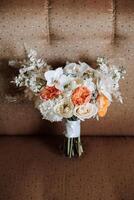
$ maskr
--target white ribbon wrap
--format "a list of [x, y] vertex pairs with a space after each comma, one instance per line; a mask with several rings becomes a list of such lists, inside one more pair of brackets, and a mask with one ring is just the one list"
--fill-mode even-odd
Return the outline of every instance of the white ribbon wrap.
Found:
[[67, 138], [76, 138], [80, 136], [80, 120], [74, 121], [67, 120], [65, 123], [66, 130], [65, 135]]

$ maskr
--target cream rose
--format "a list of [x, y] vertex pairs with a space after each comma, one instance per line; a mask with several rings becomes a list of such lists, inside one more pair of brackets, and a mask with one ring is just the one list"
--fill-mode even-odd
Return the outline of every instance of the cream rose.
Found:
[[80, 105], [75, 107], [74, 110], [74, 115], [77, 117], [81, 120], [88, 119], [96, 115], [98, 111], [98, 109], [96, 105], [91, 103], [87, 103], [87, 104]]
[[58, 104], [54, 107], [54, 109], [55, 113], [56, 113], [62, 117], [67, 118], [69, 118], [73, 116], [73, 111], [74, 107], [71, 101], [69, 100], [65, 100], [67, 99], [63, 100]]

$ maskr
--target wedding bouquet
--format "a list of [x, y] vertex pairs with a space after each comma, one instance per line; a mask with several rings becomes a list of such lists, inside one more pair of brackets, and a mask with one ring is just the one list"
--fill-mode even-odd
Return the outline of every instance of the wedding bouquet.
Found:
[[[114, 98], [118, 100], [122, 103], [122, 99], [121, 94], [119, 90], [119, 80], [123, 78], [125, 71], [122, 67], [110, 66], [108, 64], [104, 58], [98, 58], [96, 64], [96, 69], [91, 68], [88, 64], [84, 62], [72, 63], [67, 62], [65, 66], [54, 69], [49, 65], [42, 59], [38, 59], [36, 51], [31, 50], [27, 57], [27, 59], [20, 62], [19, 61], [20, 67], [18, 76], [15, 77], [14, 82], [18, 87], [24, 87], [26, 96], [33, 100], [36, 108], [39, 110], [42, 115], [42, 118], [48, 120], [52, 122], [57, 121], [55, 122], [62, 121], [64, 118], [66, 129], [64, 134], [66, 139], [64, 147], [65, 153], [67, 156], [71, 157], [76, 155], [81, 156], [83, 150], [80, 138], [80, 121], [84, 121], [86, 119], [94, 118], [98, 119], [105, 116], [110, 105]], [[11, 65], [15, 64], [12, 60], [8, 63]]]

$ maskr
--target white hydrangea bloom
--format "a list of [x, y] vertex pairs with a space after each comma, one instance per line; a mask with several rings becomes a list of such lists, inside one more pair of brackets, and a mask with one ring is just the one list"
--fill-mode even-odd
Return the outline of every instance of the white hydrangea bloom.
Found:
[[54, 107], [56, 104], [56, 102], [51, 100], [46, 100], [48, 101], [43, 101], [40, 103], [39, 103], [37, 107], [42, 115], [43, 119], [46, 119], [52, 122], [56, 121], [59, 122], [57, 121], [62, 121], [63, 117], [62, 117], [56, 113], [55, 114]]

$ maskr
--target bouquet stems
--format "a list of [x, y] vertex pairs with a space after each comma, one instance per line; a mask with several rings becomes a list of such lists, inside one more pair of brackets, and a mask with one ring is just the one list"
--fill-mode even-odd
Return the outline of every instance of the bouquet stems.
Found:
[[65, 155], [71, 158], [72, 157], [79, 156], [79, 157], [81, 156], [83, 152], [83, 148], [81, 143], [80, 132], [80, 120], [79, 120], [76, 118], [72, 118], [70, 119], [65, 121], [65, 125], [66, 129], [65, 134], [65, 138], [64, 149]]
[[71, 157], [78, 156], [80, 157], [81, 156], [83, 152], [83, 148], [81, 142], [81, 138], [79, 137], [75, 138], [65, 138], [65, 148], [64, 146], [65, 155], [71, 158]]

